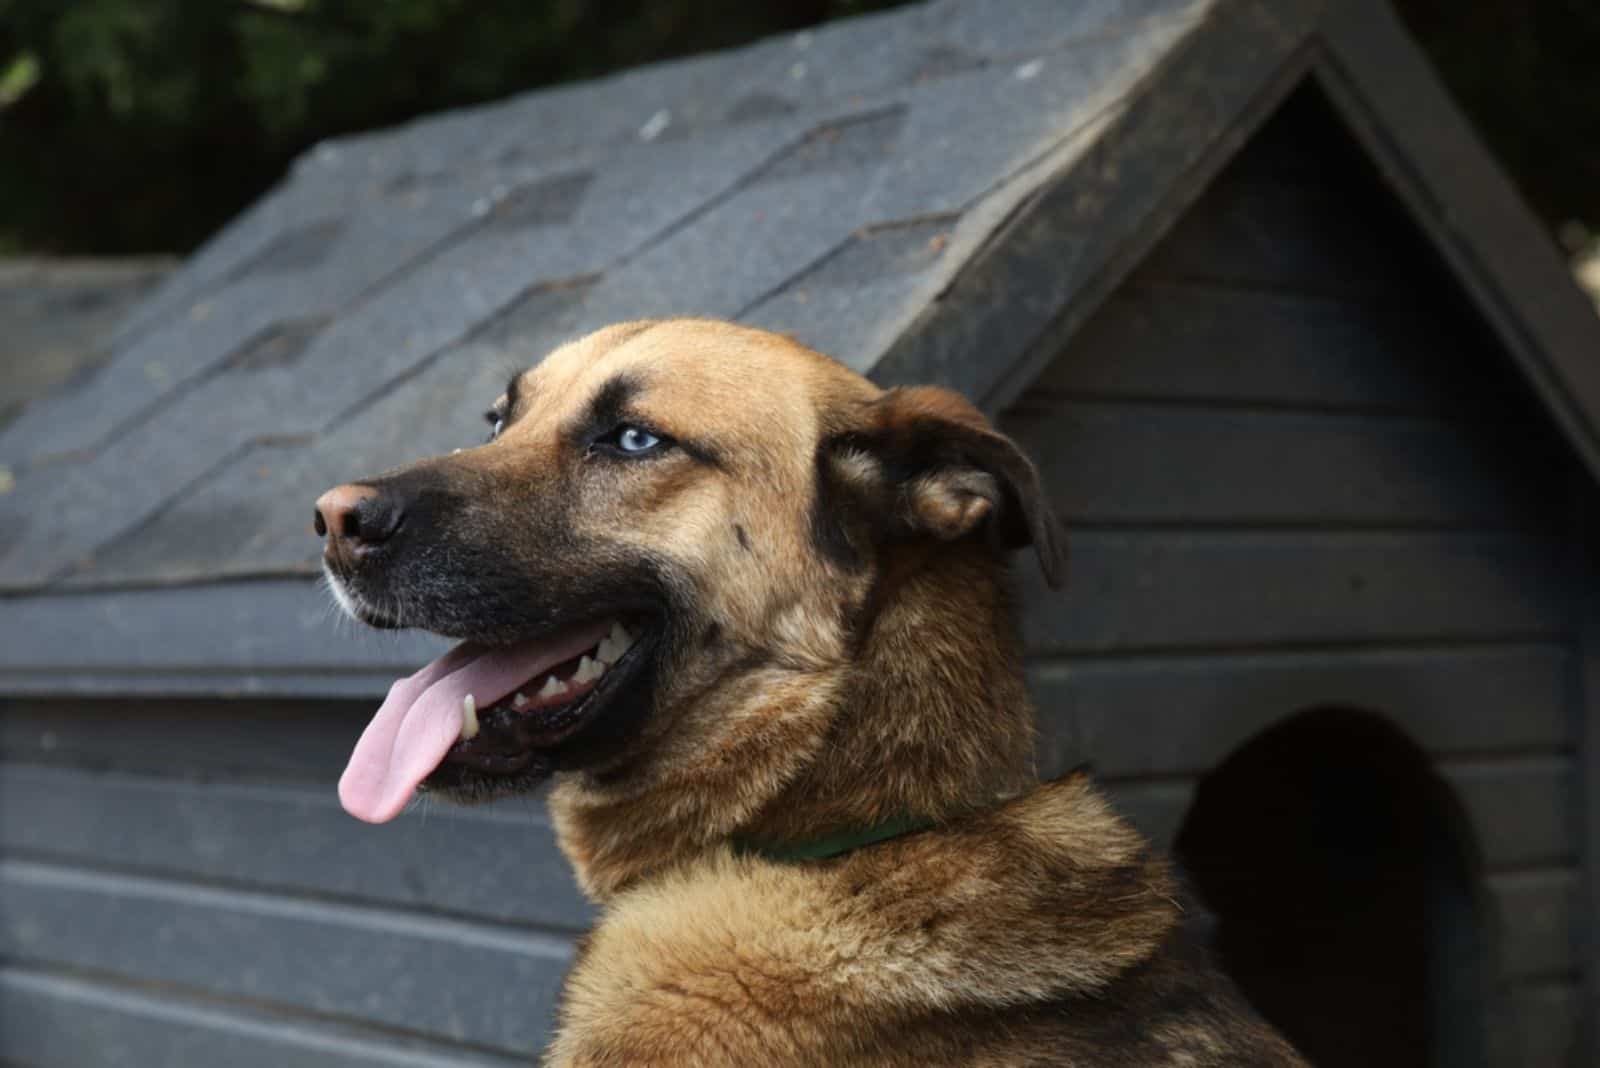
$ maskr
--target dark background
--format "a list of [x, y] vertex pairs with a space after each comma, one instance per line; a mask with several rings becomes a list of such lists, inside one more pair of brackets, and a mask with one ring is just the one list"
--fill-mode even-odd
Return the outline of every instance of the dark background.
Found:
[[[99, 0], [0, 0], [0, 254], [188, 252], [277, 180], [296, 153], [329, 136], [392, 124], [414, 116], [660, 59], [719, 48], [835, 18], [898, 5], [900, 0]], [[1600, 3], [1595, 0], [1398, 0], [1397, 6], [1489, 143], [1551, 230], [1576, 249], [1600, 223]]]

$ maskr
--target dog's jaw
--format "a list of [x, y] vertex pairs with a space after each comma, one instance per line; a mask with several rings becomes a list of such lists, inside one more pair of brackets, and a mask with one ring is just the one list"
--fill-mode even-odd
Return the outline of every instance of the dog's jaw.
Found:
[[[589, 775], [559, 777], [548, 799], [558, 840], [586, 894], [601, 902], [684, 859], [714, 849], [736, 835], [771, 841], [805, 840], [875, 825], [890, 815], [937, 821], [1022, 793], [1032, 784], [1033, 709], [1027, 695], [1003, 574], [986, 554], [975, 550], [907, 580], [876, 618], [872, 635], [839, 660], [796, 667], [771, 664], [721, 685], [694, 703], [696, 712], [722, 728], [693, 742], [696, 753], [718, 753], [717, 761], [700, 761], [688, 778], [671, 755], [638, 765], [624, 781], [602, 782]], [[950, 685], [954, 663], [988, 665], [994, 670], [962, 672], [962, 685]], [[963, 609], [930, 620], [922, 609], [928, 604], [961, 604]], [[947, 744], [952, 734], [967, 739], [961, 747]]]

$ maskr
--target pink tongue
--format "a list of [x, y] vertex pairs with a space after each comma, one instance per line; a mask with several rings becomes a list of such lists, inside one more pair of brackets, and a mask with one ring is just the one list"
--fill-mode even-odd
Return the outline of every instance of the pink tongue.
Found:
[[339, 784], [340, 800], [347, 813], [370, 823], [384, 823], [400, 814], [418, 786], [437, 767], [460, 735], [464, 697], [472, 695], [478, 709], [485, 709], [542, 672], [598, 644], [609, 632], [609, 623], [511, 647], [487, 647], [471, 642], [461, 643], [413, 675], [395, 682], [356, 746]]

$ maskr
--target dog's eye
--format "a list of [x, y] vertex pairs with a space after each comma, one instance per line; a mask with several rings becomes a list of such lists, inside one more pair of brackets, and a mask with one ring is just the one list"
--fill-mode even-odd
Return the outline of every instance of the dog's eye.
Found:
[[630, 426], [625, 426], [618, 433], [617, 440], [618, 448], [627, 453], [637, 453], [647, 451], [660, 444], [660, 438], [648, 431], [638, 427]]
[[600, 446], [613, 453], [633, 457], [639, 457], [654, 453], [671, 444], [670, 440], [654, 432], [634, 424], [622, 424], [595, 440], [595, 445]]
[[485, 420], [491, 425], [487, 441], [493, 442], [505, 428], [505, 414], [496, 410], [490, 410], [485, 413]]

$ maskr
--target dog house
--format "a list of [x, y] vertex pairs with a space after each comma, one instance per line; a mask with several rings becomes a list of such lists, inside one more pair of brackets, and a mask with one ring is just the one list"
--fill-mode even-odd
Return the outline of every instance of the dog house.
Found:
[[0, 1060], [18, 1064], [511, 1066], [541, 1046], [574, 938], [589, 920], [535, 799], [473, 811], [425, 806], [380, 829], [344, 817], [332, 788], [350, 746], [387, 683], [438, 650], [426, 636], [363, 634], [336, 620], [318, 586], [310, 501], [340, 479], [473, 441], [508, 369], [587, 329], [622, 318], [702, 313], [788, 331], [885, 382], [937, 381], [967, 391], [1036, 455], [1073, 546], [1068, 593], [1055, 597], [1018, 561], [1043, 775], [1089, 762], [1128, 814], [1179, 857], [1211, 914], [1217, 952], [1251, 999], [1320, 1065], [1557, 1066], [1595, 1063], [1600, 634], [1594, 552], [1600, 448], [1600, 325], [1542, 234], [1382, 3], [1297, 0], [944, 0], [323, 145], [166, 283], [127, 321], [99, 372], [33, 404], [0, 432]]

